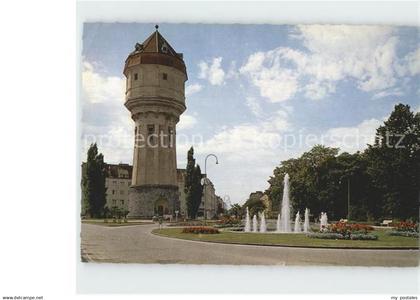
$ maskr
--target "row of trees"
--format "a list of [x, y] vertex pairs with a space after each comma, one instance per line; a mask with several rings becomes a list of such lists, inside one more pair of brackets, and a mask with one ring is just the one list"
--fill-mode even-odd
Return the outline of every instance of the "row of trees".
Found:
[[419, 219], [420, 179], [420, 113], [413, 113], [408, 105], [397, 104], [387, 121], [377, 129], [375, 142], [364, 151], [351, 154], [345, 152], [340, 154], [338, 148], [331, 148], [320, 145], [316, 146], [298, 158], [290, 159], [282, 162], [274, 171], [273, 175], [269, 180], [270, 186], [266, 193], [271, 197], [273, 208], [279, 207], [281, 202], [283, 190], [283, 178], [286, 173], [290, 174], [291, 192], [291, 201], [294, 211], [302, 211], [308, 206], [314, 216], [325, 210], [332, 219], [346, 218], [348, 213], [347, 208], [348, 193], [350, 193], [350, 220], [377, 220], [385, 218], [410, 219]]

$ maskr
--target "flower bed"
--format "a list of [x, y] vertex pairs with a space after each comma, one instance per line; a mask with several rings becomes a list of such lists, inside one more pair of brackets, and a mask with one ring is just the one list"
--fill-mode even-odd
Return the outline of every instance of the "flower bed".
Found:
[[392, 224], [395, 226], [396, 231], [407, 232], [419, 232], [419, 225], [418, 223], [410, 222], [400, 222], [396, 224]]
[[327, 228], [327, 232], [339, 233], [345, 236], [349, 236], [349, 235], [357, 233], [364, 234], [369, 234], [367, 233], [374, 230], [373, 226], [362, 224], [351, 224], [343, 222], [337, 222], [337, 223], [329, 225]]
[[220, 233], [218, 229], [210, 227], [199, 226], [195, 226], [193, 227], [187, 227], [183, 228], [182, 233], [186, 233], [201, 234], [216, 234]]
[[410, 222], [400, 222], [392, 225], [396, 228], [388, 234], [394, 236], [399, 236], [410, 237], [419, 238], [419, 225], [418, 223]]
[[338, 222], [323, 228], [319, 233], [308, 234], [307, 236], [311, 238], [328, 239], [335, 239], [358, 240], [376, 240], [379, 238], [375, 235], [367, 234], [375, 229], [372, 226], [364, 224], [351, 224], [343, 222]]

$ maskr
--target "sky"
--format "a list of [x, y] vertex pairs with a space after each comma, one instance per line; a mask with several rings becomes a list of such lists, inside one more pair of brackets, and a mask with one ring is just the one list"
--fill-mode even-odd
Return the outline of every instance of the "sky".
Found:
[[[159, 24], [159, 31], [177, 52], [183, 53], [188, 75], [186, 86], [186, 109], [177, 126], [177, 156], [178, 168], [185, 168], [188, 148], [194, 146], [196, 160], [204, 172], [204, 160], [207, 154], [213, 153], [218, 157], [219, 165], [211, 156], [207, 162], [207, 174], [214, 184], [217, 194], [233, 203], [244, 203], [251, 192], [268, 188], [267, 181], [281, 161], [299, 156], [316, 144], [322, 144], [352, 153], [365, 149], [367, 143], [372, 143], [376, 128], [382, 124], [397, 103], [409, 104], [414, 111], [420, 111], [420, 52], [418, 27], [406, 27], [338, 25], [222, 25], [200, 24], [164, 24]], [[142, 43], [154, 30], [154, 24], [128, 23], [85, 23], [83, 33], [81, 90], [82, 160], [91, 142], [96, 142], [107, 163], [132, 163], [133, 132], [134, 124], [128, 111], [124, 106], [125, 78], [122, 73], [125, 60], [137, 42]]]

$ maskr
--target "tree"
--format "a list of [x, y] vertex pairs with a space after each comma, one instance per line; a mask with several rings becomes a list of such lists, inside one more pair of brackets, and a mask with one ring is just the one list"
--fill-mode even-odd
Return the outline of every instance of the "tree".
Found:
[[195, 219], [197, 216], [203, 192], [203, 187], [201, 183], [202, 175], [200, 166], [195, 164], [194, 153], [193, 147], [191, 147], [188, 152], [187, 157], [187, 163], [185, 183], [184, 190], [186, 196], [186, 200], [187, 210], [189, 218]]
[[326, 211], [331, 219], [346, 218], [348, 211], [348, 195], [350, 195], [350, 220], [367, 220], [389, 218], [418, 220], [418, 214], [420, 191], [420, 113], [413, 114], [408, 105], [398, 104], [384, 124], [377, 129], [374, 145], [369, 145], [365, 151], [352, 154], [344, 152], [338, 155], [339, 149], [317, 145], [300, 157], [284, 161], [276, 168], [269, 180], [270, 186], [265, 193], [269, 195], [273, 202], [273, 207], [280, 207], [283, 191], [283, 178], [287, 172], [290, 176], [290, 188], [291, 202], [294, 212], [301, 211], [308, 207], [313, 215], [317, 215], [322, 211]]
[[334, 168], [335, 158], [339, 150], [336, 148], [330, 148], [320, 145], [316, 145], [310, 151], [306, 152], [300, 157], [296, 159], [290, 159], [282, 162], [281, 165], [274, 170], [274, 175], [269, 179], [270, 187], [266, 192], [273, 201], [273, 207], [278, 207], [280, 210], [281, 201], [283, 193], [283, 180], [286, 173], [290, 175], [290, 193], [293, 212], [303, 212], [305, 208], [309, 208], [313, 214], [318, 215], [322, 210], [327, 212], [332, 216], [336, 215], [333, 209], [333, 204], [338, 188], [338, 182], [337, 175]]
[[243, 215], [243, 211], [242, 208], [239, 204], [235, 203], [236, 204], [233, 204], [231, 208], [229, 210], [229, 215], [234, 216], [237, 218], [239, 218]]
[[[351, 154], [345, 152], [336, 157], [337, 174], [339, 177], [339, 183], [338, 198], [334, 204], [334, 210], [339, 211], [339, 215], [346, 216], [347, 214], [347, 205], [348, 195], [350, 195], [350, 220], [361, 220], [372, 219], [374, 215], [374, 202], [370, 200], [373, 198], [370, 176], [367, 173], [367, 160], [365, 155], [359, 152]], [[348, 189], [348, 188], [350, 188], [350, 194]]]
[[251, 193], [248, 199], [243, 206], [243, 208], [249, 207], [248, 208], [251, 215], [257, 214], [264, 211], [266, 208], [261, 200], [261, 198], [264, 194], [262, 192], [258, 191], [257, 192]]
[[88, 150], [86, 163], [83, 166], [82, 182], [83, 200], [84, 209], [89, 217], [98, 218], [103, 216], [105, 211], [104, 209], [106, 202], [106, 191], [105, 182], [106, 174], [103, 154], [99, 153], [96, 143], [90, 146]]
[[381, 208], [378, 214], [387, 218], [402, 218], [400, 219], [413, 218], [418, 219], [418, 202], [420, 179], [420, 113], [414, 114], [410, 109], [409, 105], [397, 104], [389, 118], [377, 129], [374, 145], [370, 145], [366, 151], [368, 163], [368, 167], [367, 171], [371, 178], [373, 186], [376, 191], [376, 197], [377, 205]]
[[193, 203], [193, 214], [192, 214], [196, 219], [201, 202], [203, 194], [203, 186], [201, 183], [202, 176], [201, 169], [199, 165], [195, 165], [197, 166], [194, 169], [192, 187], [191, 191]]

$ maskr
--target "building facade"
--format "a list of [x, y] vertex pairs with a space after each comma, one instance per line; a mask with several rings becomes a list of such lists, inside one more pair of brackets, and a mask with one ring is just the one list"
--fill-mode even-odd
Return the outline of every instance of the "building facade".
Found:
[[[128, 194], [129, 188], [131, 184], [132, 174], [132, 166], [125, 164], [105, 164], [106, 178], [105, 177], [106, 197], [106, 202], [105, 206], [109, 209], [116, 207], [124, 210], [128, 210]], [[86, 211], [85, 202], [83, 198], [83, 191], [82, 189], [81, 206], [81, 214], [85, 215]], [[82, 163], [82, 174], [84, 174], [85, 163]]]
[[155, 30], [142, 44], [136, 43], [134, 52], [130, 53], [125, 63], [124, 72], [126, 79], [126, 97], [125, 106], [131, 113], [131, 117], [135, 123], [135, 137], [133, 163], [132, 183], [129, 189], [129, 218], [146, 218], [158, 215], [173, 215], [180, 210], [180, 193], [177, 180], [176, 145], [176, 125], [179, 121], [179, 117], [185, 110], [185, 83], [187, 79], [186, 67], [181, 54], [176, 52], [158, 31], [157, 25]]
[[[129, 199], [129, 190], [132, 180], [132, 173], [133, 167], [128, 164], [105, 164], [106, 176], [105, 182], [106, 190], [106, 206], [110, 209], [114, 207], [125, 210], [130, 210]], [[208, 186], [204, 189], [198, 214], [202, 218], [206, 212], [207, 220], [217, 216], [219, 210], [225, 208], [225, 204], [221, 198], [215, 194], [215, 189], [213, 184], [208, 178], [207, 181]], [[178, 212], [179, 218], [188, 218], [185, 190], [184, 192], [186, 169], [177, 169], [177, 184], [179, 192], [179, 200], [180, 204]], [[83, 199], [83, 190], [82, 192], [82, 215], [84, 215], [85, 211]], [[82, 165], [82, 173], [85, 164], [84, 162]]]
[[131, 184], [132, 174], [132, 166], [125, 164], [106, 164], [107, 176], [105, 180], [106, 194], [106, 206], [110, 209], [113, 207], [117, 207], [124, 210], [128, 210], [128, 196], [129, 188]]

